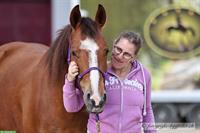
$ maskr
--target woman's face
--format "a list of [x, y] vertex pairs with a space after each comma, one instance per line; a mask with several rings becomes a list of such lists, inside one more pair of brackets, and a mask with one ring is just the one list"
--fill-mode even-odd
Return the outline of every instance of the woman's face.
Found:
[[113, 45], [112, 55], [111, 59], [112, 67], [114, 67], [114, 69], [122, 69], [126, 68], [129, 64], [130, 63], [136, 58], [135, 52], [136, 50], [135, 45], [131, 43], [126, 39], [125, 38], [121, 38], [118, 42], [118, 43]]

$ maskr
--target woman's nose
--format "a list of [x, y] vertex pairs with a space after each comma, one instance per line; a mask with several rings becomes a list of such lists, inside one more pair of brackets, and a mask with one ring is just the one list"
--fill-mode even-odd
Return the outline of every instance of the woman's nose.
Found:
[[123, 53], [121, 53], [116, 56], [120, 59], [123, 59]]

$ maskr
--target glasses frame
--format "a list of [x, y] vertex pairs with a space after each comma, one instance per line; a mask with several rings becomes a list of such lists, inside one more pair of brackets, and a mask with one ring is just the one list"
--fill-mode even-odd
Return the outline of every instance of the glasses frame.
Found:
[[115, 45], [114, 44], [113, 49], [114, 54], [118, 55], [123, 54], [123, 58], [127, 60], [131, 60], [129, 59], [133, 58], [133, 55], [128, 52], [124, 51], [123, 50], [123, 49]]

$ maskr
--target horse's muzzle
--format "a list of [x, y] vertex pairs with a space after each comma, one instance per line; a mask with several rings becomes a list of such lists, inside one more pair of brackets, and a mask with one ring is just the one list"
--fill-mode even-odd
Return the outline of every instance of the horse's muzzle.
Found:
[[88, 112], [91, 113], [96, 113], [97, 114], [102, 112], [103, 110], [104, 105], [106, 101], [106, 94], [105, 94], [102, 96], [101, 97], [99, 100], [95, 100], [97, 99], [91, 97], [90, 93], [89, 93], [85, 95], [84, 96], [84, 101]]

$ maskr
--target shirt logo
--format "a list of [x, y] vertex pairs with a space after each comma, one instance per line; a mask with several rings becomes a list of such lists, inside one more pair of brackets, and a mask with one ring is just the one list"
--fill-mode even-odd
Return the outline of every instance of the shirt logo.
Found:
[[136, 89], [141, 90], [139, 91], [143, 91], [144, 88], [142, 83], [140, 83], [137, 79], [133, 79], [129, 80], [130, 79], [125, 79], [124, 81], [120, 82], [116, 77], [112, 76], [111, 75], [108, 79], [108, 80], [105, 81], [105, 86], [109, 88], [110, 89], [119, 89], [121, 85], [125, 86], [123, 88], [131, 90]]

